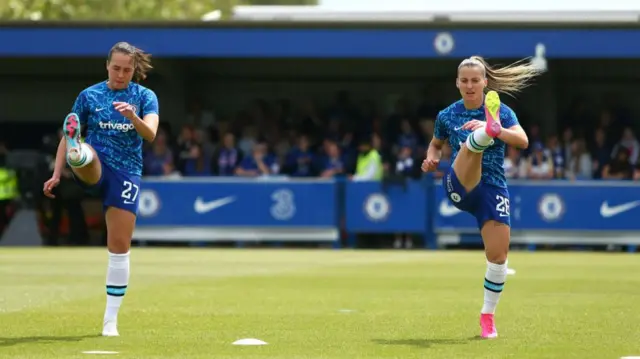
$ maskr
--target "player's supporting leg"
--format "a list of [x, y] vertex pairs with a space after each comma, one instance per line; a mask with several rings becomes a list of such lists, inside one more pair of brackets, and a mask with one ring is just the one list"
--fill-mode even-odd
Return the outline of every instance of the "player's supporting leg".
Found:
[[129, 283], [130, 271], [130, 246], [135, 224], [136, 217], [133, 213], [116, 207], [109, 207], [106, 212], [107, 238], [107, 243], [109, 254], [109, 261], [106, 282], [107, 299], [104, 317], [102, 336], [119, 336], [117, 326], [118, 318], [118, 314]]
[[[106, 307], [104, 316], [102, 336], [118, 336], [117, 321], [118, 312], [127, 289], [130, 272], [129, 265], [129, 248], [136, 216], [128, 212], [115, 208], [116, 212], [125, 212], [124, 219], [120, 218], [122, 215], [115, 214], [109, 209], [105, 215], [108, 235], [108, 249], [109, 255], [106, 282]], [[74, 173], [80, 180], [88, 185], [94, 185], [100, 181], [102, 174], [102, 167], [98, 156], [93, 148], [89, 145], [80, 141], [81, 130], [78, 114], [72, 113], [66, 117], [63, 127], [67, 149], [67, 163], [71, 166]]]
[[66, 159], [71, 168], [74, 173], [80, 180], [88, 185], [94, 185], [100, 180], [102, 168], [95, 150], [90, 145], [81, 142], [80, 137], [81, 133], [81, 129], [78, 115], [74, 113], [70, 113], [65, 119], [63, 126], [63, 131], [66, 142]]
[[[480, 323], [482, 330], [481, 335], [485, 338], [493, 338], [497, 337], [494, 318], [495, 309], [504, 286], [506, 275], [506, 254], [508, 250], [510, 227], [495, 221], [488, 221], [483, 226], [481, 233], [485, 247], [487, 262], [487, 269], [484, 282], [484, 304], [481, 312]], [[499, 118], [500, 100], [497, 92], [491, 91], [485, 97], [485, 109], [486, 125], [474, 131], [467, 139], [465, 145], [461, 149], [453, 165], [453, 169], [461, 185], [469, 192], [479, 184], [481, 179], [482, 153], [493, 144], [494, 140], [500, 133], [502, 129]]]
[[495, 326], [494, 314], [506, 281], [508, 260], [507, 259], [510, 237], [510, 227], [506, 224], [492, 220], [488, 220], [483, 226], [481, 230], [481, 235], [483, 239], [487, 261], [487, 268], [484, 281], [484, 302], [482, 307], [480, 316], [481, 336], [485, 338], [493, 338], [497, 337], [497, 330]]
[[465, 145], [461, 147], [460, 151], [455, 160], [453, 165], [453, 169], [461, 185], [469, 192], [479, 184], [481, 179], [481, 174], [482, 152], [493, 144], [493, 139], [499, 135], [502, 130], [499, 117], [500, 101], [498, 94], [494, 91], [489, 91], [485, 97], [486, 126], [475, 130], [472, 134], [468, 136]]

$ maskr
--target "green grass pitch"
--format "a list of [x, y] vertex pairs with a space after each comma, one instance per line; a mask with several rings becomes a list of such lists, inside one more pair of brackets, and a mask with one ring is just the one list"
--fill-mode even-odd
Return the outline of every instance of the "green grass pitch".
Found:
[[[481, 251], [386, 251], [162, 249], [132, 249], [132, 278], [120, 315], [120, 338], [100, 338], [105, 293], [106, 249], [0, 249], [0, 358], [90, 358], [106, 356], [83, 354], [87, 351], [115, 351], [111, 358], [177, 359], [214, 358], [333, 359], [378, 358], [481, 359], [515, 358], [520, 359], [604, 359], [640, 355], [640, 256], [627, 254], [512, 252], [509, 265], [518, 272], [508, 280], [495, 317], [500, 338], [488, 341], [479, 339], [478, 315], [482, 302], [485, 262]], [[235, 346], [231, 343], [241, 338], [257, 338], [269, 343], [265, 346]]]

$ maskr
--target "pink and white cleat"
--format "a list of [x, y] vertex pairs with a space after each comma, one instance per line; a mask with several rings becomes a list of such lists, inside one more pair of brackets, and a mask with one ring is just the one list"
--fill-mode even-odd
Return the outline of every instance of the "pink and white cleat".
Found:
[[501, 102], [498, 94], [494, 91], [489, 91], [485, 96], [485, 108], [486, 128], [486, 132], [490, 137], [495, 138], [500, 135], [502, 128], [499, 115]]
[[494, 318], [494, 314], [481, 314], [480, 319], [480, 325], [482, 330], [481, 333], [481, 338], [496, 338], [498, 335], [495, 326]]

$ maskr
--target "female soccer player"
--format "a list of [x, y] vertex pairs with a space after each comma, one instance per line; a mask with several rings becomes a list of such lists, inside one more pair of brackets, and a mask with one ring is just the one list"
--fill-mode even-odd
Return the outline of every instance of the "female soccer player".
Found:
[[[117, 323], [118, 312], [127, 288], [130, 273], [129, 252], [136, 219], [143, 163], [142, 158], [142, 140], [153, 141], [157, 132], [159, 120], [159, 107], [156, 95], [153, 91], [136, 83], [146, 78], [146, 74], [151, 68], [150, 55], [123, 41], [113, 46], [109, 53], [106, 64], [109, 79], [84, 89], [77, 98], [71, 113], [66, 117], [63, 127], [64, 137], [59, 144], [53, 175], [44, 185], [44, 194], [53, 198], [52, 190], [59, 184], [61, 171], [65, 160], [70, 166], [77, 181], [88, 190], [98, 190], [102, 197], [108, 234], [107, 239], [109, 256], [106, 280], [106, 291], [107, 297], [102, 336], [118, 336]], [[81, 142], [81, 126], [88, 126], [85, 141]]]
[[[528, 63], [520, 62], [501, 68], [491, 68], [482, 57], [474, 56], [460, 62], [456, 83], [462, 98], [439, 113], [436, 120], [434, 134], [421, 169], [426, 172], [436, 171], [441, 155], [441, 149], [447, 137], [452, 150], [453, 165], [443, 176], [443, 183], [448, 198], [458, 208], [475, 216], [484, 243], [487, 265], [484, 283], [484, 302], [480, 317], [481, 335], [485, 338], [494, 338], [498, 336], [494, 321], [494, 313], [507, 276], [507, 256], [510, 238], [510, 219], [509, 198], [503, 166], [506, 145], [522, 148], [528, 148], [528, 138], [512, 109], [501, 103], [497, 92], [513, 94], [528, 86], [530, 80], [542, 71]], [[490, 90], [485, 96], [485, 89]]]

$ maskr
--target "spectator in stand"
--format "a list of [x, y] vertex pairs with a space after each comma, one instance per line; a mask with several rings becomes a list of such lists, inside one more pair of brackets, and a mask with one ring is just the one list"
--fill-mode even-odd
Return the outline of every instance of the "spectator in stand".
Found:
[[623, 148], [627, 150], [629, 154], [629, 161], [631, 165], [635, 166], [638, 161], [638, 157], [640, 153], [640, 144], [637, 139], [631, 127], [626, 127], [623, 131], [622, 137], [620, 141], [614, 146], [612, 154], [614, 154], [619, 150], [617, 149]]
[[607, 143], [606, 132], [602, 128], [598, 128], [594, 135], [594, 145], [591, 154], [593, 163], [592, 167], [594, 171], [593, 174], [593, 179], [601, 179], [603, 175], [604, 168], [609, 162], [611, 158], [611, 150]]
[[188, 157], [184, 160], [184, 168], [182, 174], [185, 176], [212, 176], [211, 164], [211, 160], [206, 158], [203, 150], [201, 145], [197, 143], [193, 143]]
[[331, 141], [326, 141], [325, 146], [326, 156], [323, 157], [323, 162], [320, 166], [321, 177], [325, 178], [337, 176], [345, 174], [345, 170], [344, 159], [341, 154], [339, 146], [335, 142]]
[[503, 166], [505, 173], [506, 178], [511, 179], [522, 179], [526, 178], [527, 170], [527, 160], [521, 157], [521, 153], [516, 147], [509, 146], [507, 149], [507, 155], [504, 161]]
[[572, 160], [572, 156], [573, 150], [572, 150], [574, 138], [574, 132], [570, 127], [563, 130], [562, 140], [562, 144], [561, 144], [565, 162], [568, 165]]
[[[608, 148], [612, 148], [615, 144], [616, 139], [620, 132], [617, 124], [611, 112], [606, 110], [601, 112], [599, 118], [597, 127], [603, 130], [605, 134], [606, 144]], [[610, 152], [609, 156], [613, 156]]]
[[[389, 177], [396, 181], [401, 178], [403, 182], [407, 179], [418, 178], [421, 176], [421, 171], [417, 161], [414, 160], [413, 155], [413, 151], [411, 146], [401, 146], [395, 161], [395, 167], [393, 171], [393, 174]], [[409, 249], [413, 247], [413, 241], [410, 233], [401, 232], [395, 234], [395, 239], [393, 244], [394, 248], [398, 249], [402, 247], [403, 241], [405, 248]]]
[[395, 168], [394, 173], [401, 176], [405, 178], [412, 178], [419, 177], [420, 172], [418, 167], [416, 165], [413, 155], [412, 147], [408, 146], [402, 146], [399, 150], [395, 163]]
[[205, 131], [204, 129], [196, 129], [194, 132], [194, 137], [195, 143], [199, 145], [206, 161], [211, 162], [213, 158], [215, 151], [216, 147], [213, 142], [214, 138], [217, 142], [218, 138], [217, 130], [209, 129], [209, 131]]
[[564, 178], [565, 162], [565, 157], [564, 150], [559, 141], [557, 135], [553, 135], [548, 138], [547, 144], [548, 142], [547, 148], [544, 155], [552, 160], [554, 169], [553, 178], [560, 179]]
[[434, 127], [435, 121], [431, 118], [427, 118], [420, 120], [419, 126], [420, 128], [420, 132], [418, 135], [418, 147], [419, 147], [417, 151], [420, 153], [424, 153], [427, 149], [430, 142], [433, 136], [434, 131]]
[[279, 165], [276, 158], [267, 152], [267, 145], [264, 143], [255, 143], [251, 156], [246, 156], [237, 168], [236, 173], [238, 176], [251, 177], [274, 175], [279, 173]]
[[212, 164], [212, 171], [214, 175], [221, 176], [233, 176], [235, 173], [238, 166], [243, 158], [243, 152], [236, 146], [234, 133], [229, 132], [224, 135], [222, 146], [218, 148], [213, 157]]
[[414, 131], [412, 127], [411, 122], [407, 119], [402, 119], [400, 126], [400, 134], [397, 141], [396, 145], [400, 148], [404, 147], [408, 147], [412, 150], [415, 150], [418, 144], [418, 137]]
[[554, 165], [552, 159], [544, 152], [546, 152], [543, 146], [540, 142], [535, 142], [532, 147], [532, 154], [528, 157], [527, 172], [527, 178], [535, 180], [549, 180], [553, 178], [554, 174]]
[[[528, 131], [527, 132], [530, 144], [533, 144], [537, 142], [542, 143], [542, 138], [540, 134], [540, 127], [535, 124], [530, 126]], [[529, 146], [529, 147], [523, 150], [523, 156], [529, 158], [533, 151], [533, 150], [532, 146]]]
[[616, 152], [614, 157], [609, 163], [604, 166], [603, 171], [602, 178], [606, 180], [629, 180], [633, 179], [634, 169], [629, 160], [630, 154], [629, 150], [623, 147], [619, 147]]
[[254, 126], [247, 126], [242, 129], [242, 136], [238, 142], [237, 146], [241, 152], [246, 154], [251, 153], [255, 146], [258, 141], [257, 130]]
[[185, 171], [186, 162], [190, 159], [192, 159], [193, 154], [192, 149], [196, 142], [195, 139], [195, 131], [192, 125], [186, 125], [182, 127], [181, 133], [178, 138], [176, 143], [177, 151], [176, 167], [179, 172], [184, 173]]
[[592, 179], [593, 175], [593, 163], [590, 154], [587, 152], [585, 140], [581, 139], [577, 139], [571, 142], [571, 148], [570, 161], [567, 167], [567, 178], [573, 180], [585, 180]]
[[175, 170], [173, 155], [167, 144], [166, 134], [162, 131], [158, 131], [156, 138], [151, 147], [151, 150], [146, 153], [144, 160], [144, 167], [145, 175], [152, 176], [162, 176], [172, 174]]
[[360, 139], [358, 149], [358, 156], [355, 165], [355, 174], [351, 177], [353, 181], [381, 181], [385, 170], [383, 163], [383, 159], [379, 149], [381, 147], [380, 138], [377, 134], [371, 135], [363, 135]]
[[285, 166], [284, 164], [283, 172], [294, 177], [309, 177], [315, 174], [313, 166], [315, 159], [314, 153], [311, 151], [309, 139], [306, 135], [301, 135], [298, 139], [298, 144], [290, 150], [286, 157]]

